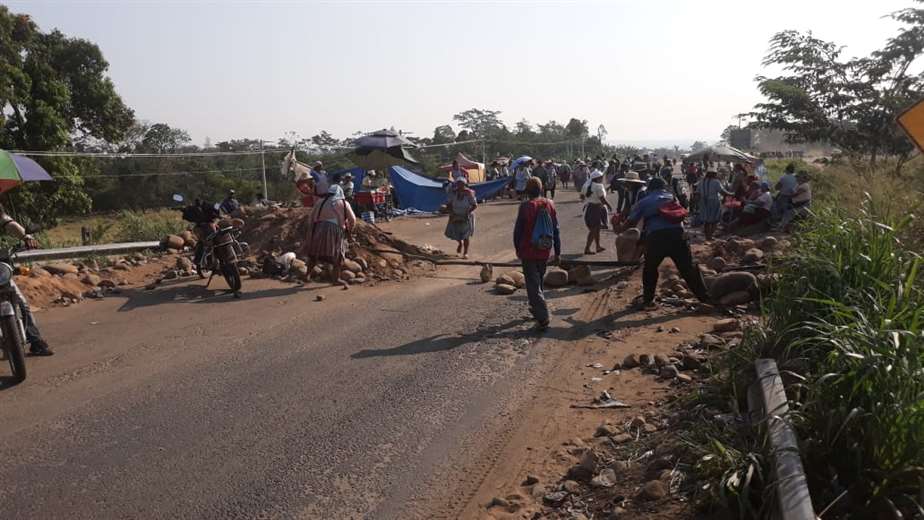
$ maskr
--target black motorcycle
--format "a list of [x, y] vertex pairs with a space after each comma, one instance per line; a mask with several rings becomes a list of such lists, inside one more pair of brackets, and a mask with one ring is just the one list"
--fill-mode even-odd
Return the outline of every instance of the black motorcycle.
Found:
[[18, 249], [0, 251], [0, 337], [0, 349], [3, 355], [9, 362], [14, 381], [18, 383], [26, 380], [25, 346], [26, 342], [25, 329], [20, 308], [17, 301], [16, 291], [12, 284], [14, 269], [13, 260]]
[[[249, 244], [238, 240], [242, 230], [230, 225], [219, 227], [216, 223], [221, 217], [219, 205], [196, 201], [198, 202], [181, 210], [183, 219], [194, 224], [204, 237], [197, 245], [194, 258], [195, 268], [201, 279], [208, 277], [207, 288], [216, 273], [221, 273], [235, 297], [239, 298], [242, 285], [238, 264], [249, 252]], [[174, 201], [182, 202], [183, 196], [174, 195]]]

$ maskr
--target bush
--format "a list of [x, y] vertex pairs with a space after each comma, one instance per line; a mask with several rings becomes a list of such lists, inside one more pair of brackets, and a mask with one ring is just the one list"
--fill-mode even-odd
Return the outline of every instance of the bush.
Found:
[[115, 241], [120, 242], [148, 241], [159, 240], [167, 235], [180, 233], [186, 227], [177, 212], [145, 213], [125, 210], [119, 214], [117, 229], [115, 235]]

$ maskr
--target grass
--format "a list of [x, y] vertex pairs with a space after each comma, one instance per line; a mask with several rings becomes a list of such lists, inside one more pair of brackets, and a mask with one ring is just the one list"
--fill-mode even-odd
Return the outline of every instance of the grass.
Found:
[[81, 245], [81, 228], [86, 227], [90, 229], [91, 243], [102, 243], [159, 240], [165, 235], [181, 231], [188, 226], [181, 218], [179, 212], [166, 209], [141, 212], [127, 210], [115, 213], [80, 217], [66, 220], [61, 225], [40, 234], [39, 238], [44, 247], [64, 247]]
[[[692, 399], [688, 410], [705, 410], [709, 413], [691, 413], [684, 439], [699, 462], [695, 467], [699, 478], [706, 481], [697, 498], [707, 508], [728, 507], [741, 518], [766, 518], [770, 510], [766, 443], [760, 432], [745, 421], [743, 392], [756, 357], [775, 358], [783, 374], [815, 507], [827, 510], [823, 518], [924, 518], [924, 334], [924, 283], [921, 221], [913, 216], [921, 207], [924, 168], [920, 163], [908, 165], [903, 175], [896, 175], [893, 165], [861, 170], [844, 165], [832, 165], [814, 173], [815, 216], [794, 233], [791, 252], [772, 268], [779, 277], [770, 294], [764, 297], [762, 324], [748, 330], [741, 347], [727, 352], [715, 364], [711, 382]], [[716, 415], [741, 419], [730, 424], [717, 424]]]

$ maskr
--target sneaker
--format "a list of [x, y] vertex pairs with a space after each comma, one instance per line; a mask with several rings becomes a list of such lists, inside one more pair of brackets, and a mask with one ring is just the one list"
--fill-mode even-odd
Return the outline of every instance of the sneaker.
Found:
[[50, 356], [55, 353], [49, 348], [47, 343], [43, 340], [36, 340], [31, 343], [30, 350], [30, 354], [33, 356]]
[[544, 332], [548, 330], [550, 326], [550, 321], [548, 320], [544, 320], [546, 321], [537, 322], [536, 329], [536, 330], [540, 332]]

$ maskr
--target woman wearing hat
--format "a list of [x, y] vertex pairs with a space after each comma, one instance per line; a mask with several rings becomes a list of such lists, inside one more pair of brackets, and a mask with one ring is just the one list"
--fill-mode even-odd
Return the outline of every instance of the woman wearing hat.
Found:
[[355, 214], [349, 204], [343, 199], [341, 190], [339, 185], [333, 183], [320, 201], [315, 204], [309, 221], [310, 223], [306, 248], [306, 254], [309, 260], [308, 267], [309, 274], [317, 262], [324, 262], [331, 263], [333, 267], [332, 273], [333, 283], [339, 283], [347, 288], [346, 282], [339, 280], [347, 246], [345, 241], [349, 231], [355, 226], [356, 220]]
[[468, 258], [470, 239], [474, 233], [475, 227], [475, 217], [474, 212], [477, 208], [477, 203], [475, 192], [468, 187], [466, 178], [462, 177], [455, 181], [447, 203], [449, 218], [445, 231], [445, 237], [458, 242], [457, 253], [461, 254], [463, 258]]
[[623, 178], [616, 179], [624, 188], [623, 192], [618, 203], [618, 210], [621, 215], [626, 216], [634, 205], [636, 204], [645, 182], [641, 180], [638, 173], [634, 171], [628, 171]]
[[[606, 198], [606, 188], [604, 184], [604, 175], [596, 166], [590, 175], [589, 182], [582, 193], [587, 203], [584, 213], [585, 223], [589, 230], [584, 253], [590, 255], [606, 250], [600, 244], [600, 236], [601, 230], [607, 228], [608, 212], [613, 211]], [[590, 246], [595, 243], [597, 251], [592, 251]]]
[[706, 174], [705, 178], [700, 181], [697, 192], [699, 196], [700, 212], [700, 217], [704, 224], [704, 233], [707, 241], [712, 240], [718, 224], [721, 218], [722, 206], [722, 197], [732, 195], [733, 193], [725, 189], [718, 177], [718, 172], [714, 169], [709, 169]]

